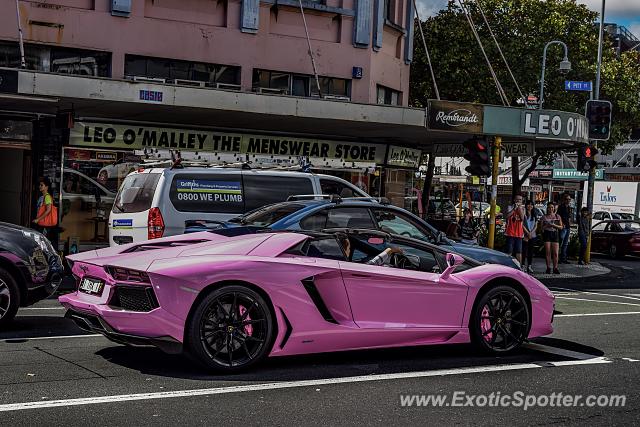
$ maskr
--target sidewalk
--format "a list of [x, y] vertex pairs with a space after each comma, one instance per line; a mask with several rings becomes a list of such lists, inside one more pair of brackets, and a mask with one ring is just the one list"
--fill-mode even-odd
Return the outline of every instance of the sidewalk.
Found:
[[573, 261], [569, 264], [559, 264], [559, 269], [561, 274], [545, 274], [546, 268], [546, 263], [544, 258], [533, 258], [533, 276], [539, 279], [551, 279], [574, 278], [582, 278], [591, 277], [609, 274], [610, 270], [607, 268], [596, 262], [592, 262], [588, 265], [578, 265], [576, 261]]

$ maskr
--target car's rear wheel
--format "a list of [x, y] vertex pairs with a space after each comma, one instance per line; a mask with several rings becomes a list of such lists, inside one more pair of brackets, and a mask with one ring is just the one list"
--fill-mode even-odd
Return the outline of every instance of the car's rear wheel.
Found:
[[20, 293], [16, 282], [12, 276], [4, 269], [0, 268], [0, 328], [14, 319], [20, 304]]
[[276, 328], [274, 319], [268, 304], [257, 292], [245, 286], [231, 285], [216, 289], [202, 300], [196, 309], [188, 326], [187, 341], [190, 354], [206, 366], [217, 372], [230, 373], [249, 368], [267, 357], [274, 340]]
[[476, 346], [485, 352], [496, 354], [503, 354], [512, 352], [518, 349], [527, 338], [530, 327], [530, 313], [526, 300], [519, 291], [509, 286], [497, 286], [483, 294], [478, 301], [471, 316], [469, 328], [472, 341]]

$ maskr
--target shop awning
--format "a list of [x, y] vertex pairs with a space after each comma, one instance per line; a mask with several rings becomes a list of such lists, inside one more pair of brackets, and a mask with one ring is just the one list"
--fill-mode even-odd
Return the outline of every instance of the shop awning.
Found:
[[428, 110], [384, 105], [360, 104], [349, 102], [171, 85], [146, 82], [75, 76], [19, 70], [0, 69], [0, 73], [6, 76], [15, 73], [17, 85], [0, 85], [0, 110], [44, 114], [55, 114], [62, 110], [72, 110], [76, 118], [87, 121], [134, 122], [176, 127], [201, 127], [249, 132], [276, 133], [330, 139], [361, 141], [399, 145], [430, 151], [436, 143], [458, 144], [473, 135], [501, 135], [506, 142], [535, 142], [537, 148], [565, 148], [587, 141], [581, 135], [585, 119], [578, 114], [545, 110], [530, 110], [486, 105], [431, 101]]

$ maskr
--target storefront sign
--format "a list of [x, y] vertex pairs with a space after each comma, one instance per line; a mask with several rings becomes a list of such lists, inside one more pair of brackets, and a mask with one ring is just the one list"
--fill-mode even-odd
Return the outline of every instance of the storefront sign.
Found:
[[529, 175], [530, 178], [552, 178], [553, 176], [553, 170], [551, 169], [534, 169]]
[[[588, 180], [588, 173], [578, 171], [574, 169], [553, 169], [553, 179], [561, 179], [582, 180]], [[600, 180], [604, 179], [604, 170], [600, 169], [596, 169], [595, 179]]]
[[534, 146], [533, 142], [529, 142], [513, 143], [502, 143], [502, 147], [504, 148], [506, 157], [532, 156], [534, 155]]
[[306, 156], [315, 158], [340, 159], [346, 162], [373, 162], [381, 164], [385, 161], [385, 145], [289, 137], [243, 134], [197, 130], [90, 123], [77, 122], [70, 133], [70, 145], [99, 148], [123, 148], [141, 150], [145, 148], [162, 149], [173, 149], [191, 151], [293, 156]]
[[528, 110], [522, 112], [522, 133], [526, 135], [549, 139], [571, 140], [581, 142], [588, 142], [588, 122], [585, 117], [554, 111], [544, 111]]
[[524, 193], [530, 192], [539, 193], [543, 191], [543, 189], [541, 185], [529, 185], [527, 186], [522, 186], [521, 188], [521, 192], [526, 192]]
[[430, 100], [428, 106], [428, 128], [434, 130], [442, 130], [472, 133], [483, 133], [483, 106], [479, 104]]
[[467, 151], [462, 144], [454, 143], [435, 143], [433, 146], [433, 153], [435, 157], [462, 157]]
[[421, 156], [421, 150], [395, 146], [390, 146], [387, 159], [387, 165], [394, 166], [412, 168], [416, 169], [419, 165]]
[[[509, 186], [513, 185], [512, 176], [512, 175], [508, 174], [510, 175], [499, 175], [497, 178], [497, 185], [502, 186]], [[527, 178], [522, 185], [523, 186], [529, 186], [530, 184], [529, 178]]]
[[96, 155], [96, 160], [101, 161], [111, 162], [115, 162], [117, 159], [117, 153], [113, 152], [96, 152], [95, 157]]

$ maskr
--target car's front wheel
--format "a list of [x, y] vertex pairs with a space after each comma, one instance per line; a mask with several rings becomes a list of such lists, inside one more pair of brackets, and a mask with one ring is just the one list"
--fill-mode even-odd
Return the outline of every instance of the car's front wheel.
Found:
[[4, 326], [14, 318], [20, 304], [20, 293], [15, 279], [4, 269], [0, 268], [0, 327]]
[[187, 343], [189, 353], [206, 366], [217, 372], [230, 373], [249, 368], [267, 357], [273, 343], [276, 331], [275, 321], [268, 304], [257, 292], [245, 286], [231, 285], [221, 287], [208, 294], [198, 305], [188, 326]]
[[530, 327], [530, 312], [526, 301], [519, 291], [509, 286], [497, 286], [483, 294], [478, 301], [471, 316], [469, 328], [472, 342], [483, 351], [495, 354], [509, 353], [518, 349], [527, 338]]

